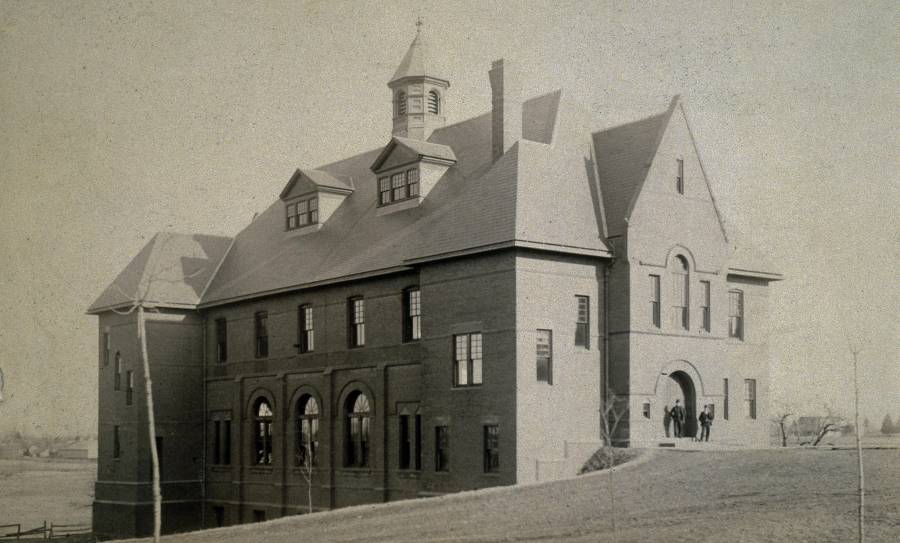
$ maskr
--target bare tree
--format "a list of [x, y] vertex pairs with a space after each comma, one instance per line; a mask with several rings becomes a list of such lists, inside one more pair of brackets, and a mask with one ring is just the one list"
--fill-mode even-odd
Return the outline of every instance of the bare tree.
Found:
[[787, 447], [787, 427], [788, 419], [794, 415], [794, 410], [790, 405], [778, 403], [773, 409], [770, 421], [778, 426], [780, 433], [782, 447]]
[[313, 501], [312, 494], [314, 470], [314, 451], [312, 439], [312, 425], [310, 421], [308, 428], [304, 429], [302, 421], [298, 429], [301, 435], [296, 449], [295, 460], [307, 485], [308, 513], [313, 513]]
[[[147, 343], [146, 318], [145, 312], [158, 312], [153, 303], [148, 300], [148, 296], [154, 284], [162, 282], [180, 282], [194, 277], [203, 272], [202, 268], [190, 274], [183, 275], [177, 279], [163, 278], [163, 275], [173, 270], [175, 265], [153, 271], [147, 275], [143, 285], [139, 284], [134, 295], [127, 294], [116, 285], [120, 294], [130, 300], [131, 305], [126, 309], [113, 309], [112, 311], [121, 315], [137, 314], [137, 336], [140, 343], [140, 347], [145, 385], [146, 405], [148, 416], [148, 429], [152, 469], [152, 491], [154, 503], [154, 525], [153, 536], [154, 542], [158, 543], [160, 539], [162, 514], [161, 509], [161, 494], [159, 456], [156, 441], [155, 415], [150, 366]], [[162, 247], [171, 239], [167, 238]]]
[[616, 534], [616, 517], [614, 491], [613, 469], [615, 460], [615, 453], [613, 447], [619, 425], [627, 413], [627, 406], [628, 398], [615, 395], [611, 389], [607, 388], [606, 395], [606, 400], [601, 411], [601, 439], [603, 443], [603, 449], [606, 460], [609, 498], [610, 504], [612, 533]]
[[845, 420], [841, 415], [836, 412], [830, 404], [827, 403], [823, 405], [826, 415], [818, 418], [816, 434], [812, 442], [807, 444], [814, 447], [817, 446], [828, 433], [838, 430]]

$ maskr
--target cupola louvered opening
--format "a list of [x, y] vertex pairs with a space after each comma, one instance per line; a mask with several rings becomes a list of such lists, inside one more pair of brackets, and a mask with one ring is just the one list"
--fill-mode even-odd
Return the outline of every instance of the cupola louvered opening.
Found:
[[428, 112], [432, 114], [438, 114], [440, 107], [440, 99], [438, 93], [433, 90], [428, 93]]
[[405, 115], [407, 111], [407, 103], [406, 96], [405, 92], [401, 91], [397, 93], [397, 111], [398, 115]]

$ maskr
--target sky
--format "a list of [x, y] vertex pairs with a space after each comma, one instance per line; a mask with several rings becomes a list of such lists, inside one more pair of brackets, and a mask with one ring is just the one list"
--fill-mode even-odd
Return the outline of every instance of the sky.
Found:
[[533, 95], [563, 87], [566, 96], [579, 100], [599, 130], [665, 110], [673, 94], [682, 94], [708, 175], [731, 237], [759, 248], [786, 278], [771, 288], [773, 402], [812, 415], [826, 403], [850, 415], [852, 364], [849, 345], [859, 349], [862, 412], [876, 427], [887, 412], [900, 417], [898, 214], [900, 6], [897, 2], [688, 2], [684, 3], [548, 2], [57, 2], [0, 0], [0, 300], [0, 365], [7, 379], [0, 411], [0, 429], [57, 434], [96, 433], [97, 319], [84, 311], [157, 231], [234, 235], [276, 199], [296, 167], [314, 167], [386, 144], [392, 127], [388, 81], [413, 38], [420, 15], [439, 70], [452, 84], [444, 107], [450, 124], [490, 110], [489, 63], [502, 57], [519, 68], [525, 91]]

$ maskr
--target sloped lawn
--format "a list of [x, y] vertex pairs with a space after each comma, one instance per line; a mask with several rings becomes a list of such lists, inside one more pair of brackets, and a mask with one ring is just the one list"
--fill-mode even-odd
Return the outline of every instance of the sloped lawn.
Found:
[[[360, 507], [164, 538], [170, 542], [195, 543], [262, 541], [269, 543], [312, 541], [420, 542], [567, 541], [590, 542], [699, 541], [730, 542], [785, 541], [843, 542], [856, 540], [856, 465], [853, 451], [793, 450], [694, 452], [666, 450], [652, 451], [652, 456], [618, 468], [615, 474], [617, 533], [612, 535], [606, 472], [597, 472], [571, 480], [458, 494], [439, 498]], [[872, 541], [900, 541], [900, 450], [871, 450], [866, 452], [867, 485], [867, 540]]]

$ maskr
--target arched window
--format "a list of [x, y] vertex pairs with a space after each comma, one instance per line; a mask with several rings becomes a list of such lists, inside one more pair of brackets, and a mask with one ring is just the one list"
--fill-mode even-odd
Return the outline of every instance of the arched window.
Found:
[[320, 412], [317, 400], [312, 395], [303, 395], [297, 405], [297, 437], [295, 461], [296, 466], [316, 466], [316, 452], [318, 448], [318, 433]]
[[399, 91], [397, 94], [397, 104], [396, 106], [398, 115], [405, 115], [407, 110], [407, 101], [405, 92]]
[[271, 465], [273, 448], [272, 441], [273, 413], [269, 401], [264, 398], [260, 398], [255, 404], [253, 414], [254, 416], [252, 432], [254, 436], [254, 464], [259, 465]]
[[689, 268], [687, 260], [681, 255], [675, 257], [672, 271], [673, 287], [672, 326], [680, 329], [689, 330]]
[[371, 410], [368, 399], [362, 392], [356, 391], [348, 396], [346, 404], [347, 415], [345, 437], [345, 467], [367, 467], [369, 463], [369, 434]]
[[432, 114], [438, 114], [440, 110], [440, 99], [439, 94], [433, 90], [428, 93], [428, 112]]

